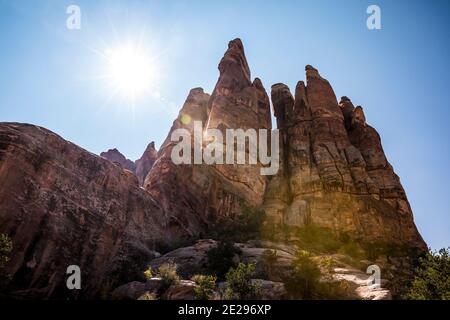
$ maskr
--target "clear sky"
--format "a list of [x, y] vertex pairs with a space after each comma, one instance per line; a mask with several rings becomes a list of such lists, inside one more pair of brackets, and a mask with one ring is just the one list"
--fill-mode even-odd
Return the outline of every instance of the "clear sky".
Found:
[[[139, 158], [148, 143], [154, 139], [157, 146], [161, 144], [190, 89], [199, 86], [211, 93], [218, 76], [217, 65], [231, 39], [241, 37], [253, 77], [260, 77], [268, 91], [275, 82], [284, 82], [293, 89], [297, 81], [305, 78], [304, 66], [311, 63], [332, 83], [337, 96], [348, 95], [355, 104], [363, 106], [369, 123], [379, 131], [387, 157], [400, 177], [410, 200], [419, 230], [429, 245], [435, 249], [450, 245], [450, 164], [449, 135], [450, 98], [449, 77], [450, 1], [383, 1], [379, 0], [319, 1], [276, 1], [262, 0], [198, 1], [194, 0], [136, 1], [106, 1], [58, 0], [48, 1], [0, 0], [0, 121], [26, 122], [43, 126], [96, 154], [115, 146], [131, 160]], [[115, 93], [111, 79], [103, 77], [109, 66], [104, 54], [127, 43], [135, 43], [140, 39], [146, 55], [152, 57], [152, 78], [147, 91], [132, 99], [122, 92]], [[81, 8], [81, 30], [69, 30], [66, 26], [66, 7], [73, 3]], [[367, 30], [367, 6], [376, 3], [381, 9], [382, 30]]]

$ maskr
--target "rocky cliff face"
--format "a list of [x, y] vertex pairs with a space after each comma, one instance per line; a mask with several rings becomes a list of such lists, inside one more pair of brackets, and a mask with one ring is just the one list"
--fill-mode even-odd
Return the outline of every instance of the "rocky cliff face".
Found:
[[114, 149], [110, 149], [106, 152], [103, 152], [99, 155], [102, 157], [120, 166], [124, 169], [126, 169], [134, 173], [136, 172], [136, 164], [132, 161], [128, 159], [119, 151], [115, 148]]
[[426, 246], [414, 224], [411, 209], [398, 177], [387, 160], [383, 151], [378, 133], [366, 123], [363, 109], [359, 106], [355, 108], [349, 98], [343, 97], [338, 104], [331, 85], [311, 66], [306, 66], [306, 85], [302, 80], [297, 84], [294, 98], [285, 84], [273, 84], [271, 96], [278, 127], [281, 133], [282, 169], [277, 176], [272, 179], [267, 190], [264, 206], [273, 223], [300, 228], [311, 223], [332, 230], [338, 234], [347, 234], [356, 240], [374, 244], [387, 243], [394, 245], [403, 245], [423, 251]]
[[[11, 288], [15, 296], [32, 297], [69, 297], [74, 295], [82, 297], [98, 296], [102, 288], [107, 288], [108, 281], [119, 280], [128, 273], [133, 273], [133, 267], [153, 257], [153, 251], [161, 245], [168, 246], [174, 239], [163, 226], [167, 224], [157, 200], [139, 187], [138, 180], [132, 173], [84, 150], [43, 128], [31, 125], [0, 122], [0, 233], [7, 233], [12, 239], [14, 248], [8, 270], [12, 277]], [[82, 273], [82, 291], [65, 290], [66, 268], [70, 265], [79, 265]]]
[[121, 153], [116, 148], [108, 150], [107, 152], [101, 152], [100, 156], [119, 166], [124, 169], [128, 170], [135, 174], [138, 179], [140, 186], [143, 186], [146, 177], [153, 165], [157, 157], [157, 152], [155, 147], [155, 143], [152, 141], [147, 147], [140, 159], [139, 159], [134, 162], [128, 159]]
[[[195, 136], [195, 121], [200, 121], [200, 136], [209, 128], [222, 132], [227, 129], [271, 129], [270, 101], [260, 79], [252, 80], [241, 40], [237, 39], [230, 42], [227, 50], [219, 65], [220, 76], [211, 96], [199, 88], [191, 90], [165, 141], [157, 153], [152, 142], [139, 160], [134, 163], [114, 149], [97, 157], [45, 129], [31, 125], [0, 123], [0, 232], [8, 234], [13, 240], [14, 249], [8, 269], [12, 276], [11, 289], [15, 294], [30, 297], [54, 297], [72, 295], [80, 297], [99, 296], [109, 283], [133, 269], [142, 272], [142, 263], [147, 261], [162, 247], [173, 246], [181, 240], [200, 238], [216, 228], [218, 223], [227, 219], [232, 220], [247, 207], [264, 209], [267, 215], [266, 224], [275, 234], [290, 230], [288, 241], [295, 243], [297, 232], [306, 226], [315, 225], [329, 230], [336, 235], [345, 235], [353, 241], [375, 245], [383, 244], [422, 252], [427, 248], [414, 224], [411, 209], [398, 177], [384, 155], [378, 133], [367, 124], [361, 107], [355, 107], [346, 96], [338, 102], [330, 84], [311, 66], [306, 66], [306, 83], [300, 80], [293, 96], [285, 84], [273, 84], [271, 95], [274, 113], [280, 134], [280, 169], [276, 175], [268, 178], [260, 174], [261, 164], [228, 165], [224, 164], [175, 164], [170, 157], [176, 142], [171, 142], [171, 134], [177, 129], [184, 129]], [[83, 291], [74, 293], [65, 291], [66, 267], [71, 264], [80, 265], [83, 276]], [[203, 144], [191, 147], [207, 148], [208, 137], [204, 137]]]

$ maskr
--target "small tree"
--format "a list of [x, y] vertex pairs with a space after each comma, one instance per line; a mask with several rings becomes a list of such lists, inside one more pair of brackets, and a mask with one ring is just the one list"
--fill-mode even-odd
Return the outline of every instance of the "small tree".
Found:
[[317, 292], [319, 285], [321, 274], [319, 266], [311, 258], [309, 252], [303, 250], [299, 250], [296, 255], [296, 257], [292, 264], [292, 268], [291, 277], [285, 283], [286, 290], [291, 297], [297, 299], [312, 299]]
[[217, 278], [215, 276], [207, 275], [196, 275], [192, 277], [192, 281], [194, 281], [197, 285], [197, 286], [194, 290], [195, 296], [197, 300], [208, 300], [212, 298], [213, 296]]
[[276, 269], [276, 263], [278, 259], [277, 252], [276, 250], [269, 249], [265, 249], [263, 253], [259, 262], [260, 267], [264, 277], [269, 278], [267, 279], [272, 279]]
[[430, 250], [425, 257], [419, 259], [419, 264], [415, 272], [416, 274], [415, 278], [406, 296], [406, 298], [414, 300], [450, 300], [450, 259], [449, 252], [450, 248], [443, 248], [437, 253]]
[[230, 242], [219, 242], [216, 246], [212, 248], [207, 252], [208, 264], [208, 268], [212, 274], [216, 274], [219, 278], [223, 278], [223, 277], [228, 270], [236, 264], [233, 261], [234, 256], [241, 253], [240, 249], [234, 246], [234, 244]]
[[177, 273], [177, 266], [175, 263], [171, 262], [170, 263], [166, 263], [161, 265], [158, 269], [158, 275], [162, 280], [162, 285], [163, 289], [165, 289], [169, 288], [172, 284], [176, 284], [180, 281], [180, 277]]
[[153, 272], [151, 267], [148, 267], [147, 270], [144, 271], [144, 276], [146, 280], [150, 280], [153, 276]]
[[225, 298], [230, 300], [233, 299], [243, 300], [254, 299], [258, 299], [260, 296], [260, 286], [252, 282], [252, 278], [255, 273], [255, 264], [245, 264], [241, 263], [235, 268], [231, 268], [226, 275], [228, 286], [225, 292]]

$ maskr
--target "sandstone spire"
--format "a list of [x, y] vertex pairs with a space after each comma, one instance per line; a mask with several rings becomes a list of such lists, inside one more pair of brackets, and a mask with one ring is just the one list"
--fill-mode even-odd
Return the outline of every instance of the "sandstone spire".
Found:
[[146, 149], [140, 159], [136, 160], [135, 165], [136, 163], [136, 176], [138, 177], [139, 183], [142, 187], [143, 185], [146, 177], [148, 173], [152, 167], [155, 161], [157, 156], [157, 152], [156, 150], [154, 141], [153, 141], [148, 144], [148, 145]]
[[363, 243], [388, 243], [392, 245], [405, 245], [418, 252], [426, 251], [426, 246], [416, 228], [413, 221], [411, 209], [398, 177], [385, 157], [378, 133], [366, 123], [363, 109], [359, 106], [355, 108], [348, 97], [342, 97], [339, 105], [330, 83], [320, 75], [318, 70], [308, 65], [306, 69], [307, 86], [302, 82], [298, 83], [294, 100], [287, 86], [283, 84], [272, 85], [272, 100], [278, 127], [281, 131], [282, 156], [284, 168], [268, 185], [264, 207], [274, 223], [300, 228], [310, 223], [333, 230], [338, 234], [346, 234]]

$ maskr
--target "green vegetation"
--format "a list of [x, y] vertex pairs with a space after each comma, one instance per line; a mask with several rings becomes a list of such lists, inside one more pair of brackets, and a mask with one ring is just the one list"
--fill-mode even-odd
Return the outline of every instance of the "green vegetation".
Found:
[[277, 252], [276, 250], [269, 249], [265, 249], [263, 253], [261, 259], [258, 263], [258, 268], [261, 272], [261, 277], [264, 278], [269, 279], [273, 278], [274, 275], [276, 271], [276, 263], [278, 259]]
[[418, 300], [450, 300], [450, 259], [449, 252], [450, 248], [443, 248], [437, 253], [430, 250], [425, 257], [419, 259], [419, 264], [415, 272], [416, 275], [410, 289], [406, 296], [407, 299]]
[[157, 275], [162, 279], [162, 286], [164, 290], [168, 288], [173, 284], [175, 284], [179, 283], [180, 279], [180, 278], [177, 272], [177, 265], [174, 263], [166, 263], [161, 265], [158, 269]]
[[157, 296], [153, 293], [148, 292], [144, 293], [141, 297], [140, 296], [138, 300], [144, 300], [149, 301], [158, 300]]
[[212, 298], [213, 297], [214, 289], [216, 285], [216, 280], [218, 279], [214, 276], [206, 275], [196, 275], [192, 277], [192, 281], [194, 281], [197, 285], [197, 286], [194, 290], [195, 296], [197, 300], [208, 300]]
[[12, 242], [10, 238], [5, 234], [0, 234], [0, 290], [4, 290], [6, 287], [10, 280], [10, 276], [6, 273], [5, 269], [6, 265], [9, 260], [9, 256], [12, 250]]
[[292, 270], [291, 277], [284, 283], [289, 296], [295, 299], [311, 299], [315, 298], [314, 294], [316, 293], [320, 282], [321, 272], [319, 267], [311, 258], [309, 252], [302, 250], [297, 252], [296, 258], [292, 264]]
[[147, 270], [144, 271], [144, 276], [146, 280], [150, 280], [153, 276], [153, 272], [151, 267], [148, 267]]
[[234, 244], [230, 242], [219, 242], [216, 246], [212, 248], [207, 252], [208, 264], [208, 268], [211, 273], [222, 279], [225, 274], [229, 269], [235, 265], [233, 261], [234, 256], [241, 253], [240, 249], [234, 246]]
[[303, 299], [307, 300], [316, 299], [344, 299], [349, 296], [349, 289], [344, 282], [332, 280], [331, 273], [330, 274], [331, 266], [328, 260], [324, 262], [327, 268], [326, 274], [323, 274], [317, 262], [312, 259], [310, 253], [301, 249], [297, 253], [296, 258], [292, 264], [292, 269], [291, 276], [283, 282], [290, 298], [295, 299]]
[[243, 300], [256, 299], [260, 298], [260, 286], [257, 284], [250, 281], [255, 274], [255, 264], [246, 264], [240, 263], [236, 268], [232, 268], [227, 272], [226, 277], [228, 284], [227, 288], [224, 295], [226, 300]]
[[302, 248], [305, 248], [313, 252], [337, 252], [344, 243], [329, 229], [321, 227], [311, 224], [309, 224], [302, 228], [298, 231], [298, 235]]

